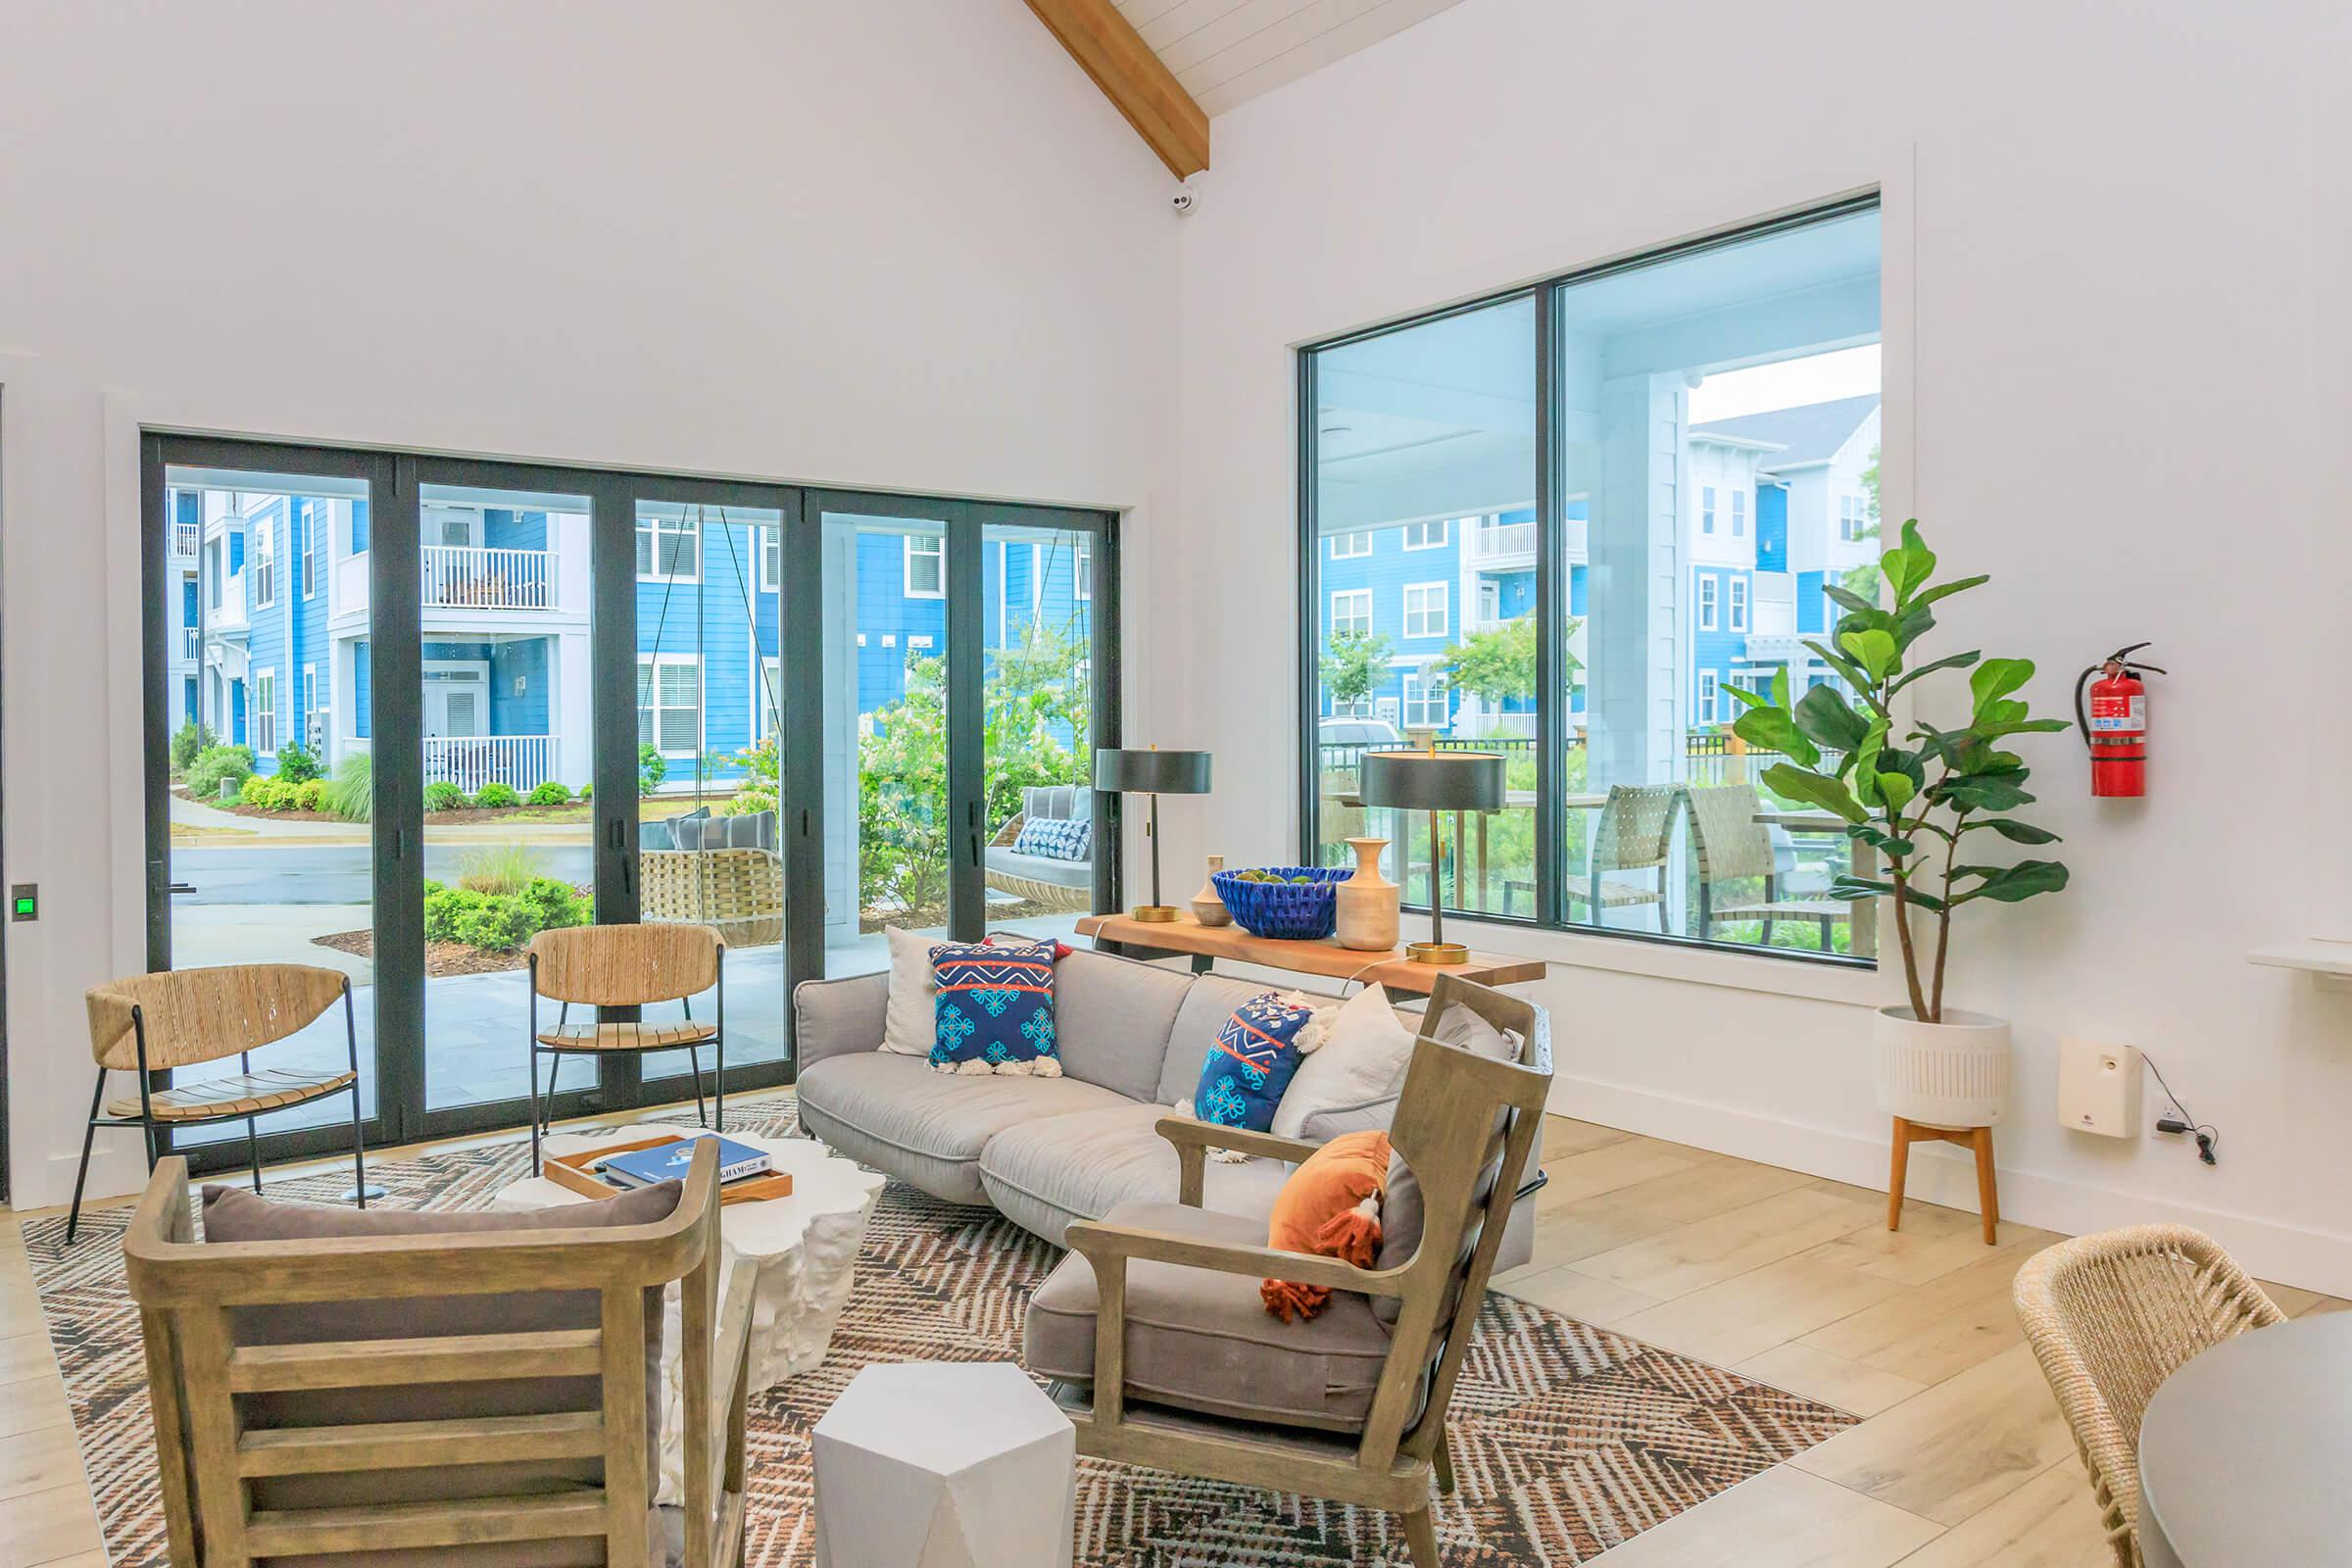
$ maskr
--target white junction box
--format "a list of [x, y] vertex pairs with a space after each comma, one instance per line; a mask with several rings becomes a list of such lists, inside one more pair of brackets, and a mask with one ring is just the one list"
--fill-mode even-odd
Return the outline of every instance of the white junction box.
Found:
[[2141, 1096], [2142, 1054], [2138, 1049], [2064, 1036], [2060, 1042], [2060, 1068], [2057, 1103], [2059, 1124], [2076, 1131], [2125, 1139], [2138, 1137]]

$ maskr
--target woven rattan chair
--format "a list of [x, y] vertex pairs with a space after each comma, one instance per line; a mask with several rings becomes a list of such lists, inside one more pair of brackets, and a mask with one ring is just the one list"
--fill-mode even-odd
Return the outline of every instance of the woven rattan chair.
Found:
[[640, 857], [641, 918], [645, 921], [713, 926], [730, 949], [771, 946], [783, 940], [785, 903], [783, 862], [772, 851], [755, 847], [644, 852]]
[[[1644, 786], [1614, 785], [1599, 811], [1588, 859], [1587, 877], [1582, 883], [1570, 878], [1562, 886], [1573, 920], [1580, 901], [1590, 912], [1580, 918], [1598, 924], [1608, 909], [1655, 905], [1661, 935], [1666, 932], [1667, 864], [1674, 824], [1684, 791], [1680, 784]], [[1607, 873], [1654, 871], [1657, 886], [1652, 888]]]
[[2139, 1568], [2138, 1429], [2148, 1402], [2164, 1380], [2194, 1355], [2240, 1333], [2284, 1322], [2284, 1314], [2210, 1237], [2181, 1225], [2146, 1225], [2091, 1235], [2055, 1245], [2027, 1261], [2014, 1282], [2014, 1301], [2028, 1338], [2075, 1437], [2119, 1568]]
[[[1067, 1244], [1091, 1271], [1096, 1302], [1091, 1382], [1055, 1382], [1054, 1393], [1076, 1426], [1079, 1453], [1241, 1485], [1286, 1490], [1398, 1513], [1415, 1568], [1439, 1568], [1431, 1489], [1454, 1490], [1445, 1432], [1448, 1404], [1543, 1114], [1551, 1074], [1548, 1035], [1533, 1005], [1489, 988], [1444, 975], [1437, 980], [1426, 1016], [1438, 1020], [1458, 1004], [1526, 1041], [1522, 1061], [1493, 1060], [1423, 1036], [1416, 1041], [1390, 1136], [1419, 1188], [1423, 1222], [1416, 1250], [1394, 1268], [1361, 1269], [1342, 1260], [1218, 1239], [1214, 1216], [1158, 1229], [1121, 1223], [1120, 1213], [1157, 1205], [1121, 1205], [1103, 1220], [1071, 1224]], [[1182, 1404], [1172, 1395], [1128, 1387], [1129, 1288], [1134, 1270], [1169, 1267], [1251, 1278], [1273, 1277], [1399, 1303], [1368, 1409], [1360, 1418], [1261, 1424]], [[1201, 1209], [1206, 1149], [1218, 1146], [1279, 1160], [1302, 1160], [1315, 1145], [1171, 1116], [1157, 1125], [1178, 1152], [1180, 1204]], [[1260, 1331], [1271, 1339], [1296, 1330], [1268, 1315]], [[1206, 1332], [1229, 1332], [1222, 1320], [1210, 1320]]]
[[[1780, 897], [1778, 868], [1770, 831], [1755, 819], [1760, 804], [1754, 787], [1742, 784], [1692, 788], [1686, 793], [1698, 874], [1696, 937], [1711, 941], [1716, 922], [1760, 920], [1762, 945], [1770, 947], [1776, 920], [1803, 920], [1817, 923], [1820, 952], [1831, 952], [1833, 924], [1850, 918], [1850, 906], [1831, 900], [1787, 899]], [[1723, 884], [1761, 879], [1762, 899], [1719, 901]]]
[[[551, 1117], [563, 1056], [685, 1050], [692, 1071], [699, 1122], [723, 1131], [724, 1012], [723, 943], [716, 929], [707, 925], [651, 923], [597, 925], [542, 930], [528, 948], [532, 1170], [540, 1169], [540, 1143]], [[681, 1018], [671, 1021], [633, 1020], [568, 1024], [569, 1005], [635, 1008], [671, 1002], [681, 1004]], [[706, 1115], [700, 1060], [703, 1046], [714, 1048], [713, 1105]], [[691, 1018], [691, 998], [714, 988], [714, 1016], [707, 1022]], [[558, 1025], [542, 1032], [538, 1018], [542, 996], [560, 1003]], [[542, 1054], [552, 1058], [546, 1094], [539, 1092], [536, 1066]]]
[[[1023, 875], [999, 864], [987, 864], [984, 869], [984, 880], [988, 888], [1049, 910], [1062, 912], [1086, 912], [1093, 908], [1092, 889], [1063, 886]], [[989, 849], [1011, 849], [1028, 819], [1026, 812], [1015, 812], [989, 842]]]
[[[68, 1245], [74, 1239], [95, 1131], [102, 1127], [140, 1129], [151, 1173], [160, 1155], [156, 1130], [244, 1121], [254, 1189], [262, 1190], [257, 1117], [347, 1091], [351, 1094], [356, 1185], [365, 1207], [364, 1148], [354, 1014], [349, 978], [338, 970], [300, 964], [247, 964], [184, 969], [122, 978], [88, 991], [85, 1001], [97, 1078], [69, 1216]], [[316, 1021], [339, 999], [344, 1004], [348, 1061], [343, 1069], [252, 1068], [252, 1052], [295, 1034]], [[240, 1059], [237, 1076], [182, 1082], [180, 1072], [231, 1057]], [[133, 1074], [137, 1092], [108, 1102], [105, 1095], [108, 1071]], [[172, 1072], [171, 1088], [155, 1088], [155, 1074]]]
[[[737, 1270], [722, 1294], [717, 1150], [705, 1144], [673, 1203], [656, 1217], [602, 1220], [580, 1204], [558, 1216], [446, 1215], [450, 1229], [423, 1229], [418, 1215], [378, 1212], [389, 1223], [321, 1228], [298, 1205], [282, 1205], [271, 1239], [197, 1239], [185, 1161], [163, 1160], [132, 1215], [122, 1246], [127, 1288], [139, 1310], [154, 1421], [154, 1459], [171, 1568], [251, 1568], [256, 1562], [501, 1568], [532, 1563], [737, 1568], [743, 1560], [747, 1363], [753, 1270]], [[663, 1404], [680, 1414], [681, 1507], [655, 1507]], [[679, 1307], [664, 1366], [663, 1289], [674, 1282]]]

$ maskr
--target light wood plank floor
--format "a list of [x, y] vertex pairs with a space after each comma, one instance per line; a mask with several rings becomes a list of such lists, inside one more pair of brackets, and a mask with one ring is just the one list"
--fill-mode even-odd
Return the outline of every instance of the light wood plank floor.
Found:
[[[1899, 1234], [1885, 1231], [1883, 1194], [1554, 1116], [1546, 1129], [1546, 1170], [1534, 1261], [1496, 1281], [1496, 1288], [1655, 1345], [1702, 1358], [1865, 1417], [1853, 1430], [1639, 1537], [1601, 1559], [1626, 1568], [1740, 1562], [1746, 1568], [2102, 1568], [2110, 1562], [2071, 1442], [2008, 1306], [2012, 1275], [2052, 1234], [2004, 1223], [1995, 1249], [1983, 1246], [1974, 1214], [1910, 1202]], [[15, 1218], [0, 1212], [0, 1568], [105, 1568], [66, 1403]], [[2344, 1309], [2347, 1302], [2299, 1290], [2273, 1288], [2289, 1313]]]

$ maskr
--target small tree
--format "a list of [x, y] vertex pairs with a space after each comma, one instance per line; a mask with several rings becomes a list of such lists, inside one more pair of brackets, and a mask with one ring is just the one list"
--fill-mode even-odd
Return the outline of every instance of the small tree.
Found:
[[1348, 630], [1332, 633], [1318, 665], [1322, 686], [1337, 709], [1351, 709], [1367, 700], [1386, 675], [1393, 644], [1385, 634], [1367, 631]]
[[[1775, 673], [1769, 697], [1726, 687], [1745, 708], [1734, 731], [1752, 745], [1790, 759], [1764, 770], [1761, 782], [1780, 795], [1821, 807], [1844, 819], [1848, 836], [1881, 852], [1887, 867], [1886, 880], [1841, 875], [1830, 890], [1838, 899], [1890, 897], [1913, 1016], [1924, 1022], [1940, 1023], [1952, 909], [1982, 899], [2011, 904], [2065, 888], [2069, 871], [2059, 862], [2030, 859], [2006, 866], [1959, 862], [1963, 838], [1984, 829], [2030, 847], [2056, 842], [2058, 835], [2002, 813], [2033, 803], [2022, 759], [1999, 746], [2010, 735], [2067, 730], [2067, 719], [2032, 719], [2025, 701], [2014, 698], [2035, 672], [2032, 661], [1955, 654], [1905, 669], [1906, 654], [1936, 623], [1931, 606], [1988, 581], [1983, 575], [1928, 586], [1937, 561], [1912, 519], [1878, 564], [1894, 602], [1886, 610], [1840, 587], [1826, 590], [1843, 611], [1834, 648], [1815, 640], [1805, 646], [1845, 679], [1863, 707], [1859, 712], [1831, 685], [1814, 686], [1792, 705], [1787, 666]], [[1948, 731], [1921, 722], [1906, 733], [1910, 746], [1890, 745], [1893, 701], [1900, 693], [1936, 670], [1971, 668], [1968, 724]], [[1935, 917], [1933, 946], [1912, 928], [1914, 908]]]
[[[1538, 691], [1538, 647], [1536, 619], [1531, 613], [1471, 634], [1446, 649], [1434, 667], [1446, 674], [1454, 689], [1472, 694], [1490, 709], [1500, 710], [1508, 701], [1532, 699]], [[1565, 639], [1572, 638], [1582, 623], [1577, 617], [1568, 617], [1563, 630], [1562, 683], [1572, 686], [1575, 673], [1583, 662], [1565, 649]]]

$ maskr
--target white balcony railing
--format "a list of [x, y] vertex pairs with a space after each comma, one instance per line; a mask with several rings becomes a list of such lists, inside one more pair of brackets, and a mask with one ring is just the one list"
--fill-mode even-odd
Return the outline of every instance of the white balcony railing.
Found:
[[428, 737], [423, 740], [423, 782], [450, 782], [472, 796], [491, 781], [505, 784], [523, 795], [554, 776], [555, 739], [549, 736], [494, 736], [486, 737]]
[[182, 627], [182, 661], [192, 662], [198, 659], [200, 641], [198, 628], [193, 626]]
[[174, 522], [172, 527], [171, 546], [173, 557], [192, 559], [198, 554], [201, 539], [202, 525], [196, 522]]
[[549, 551], [487, 547], [424, 546], [422, 552], [422, 607], [429, 609], [480, 609], [545, 611], [555, 608], [555, 554]]
[[1469, 551], [1472, 562], [1486, 562], [1522, 557], [1532, 558], [1538, 547], [1538, 525], [1532, 522], [1473, 527], [1469, 537]]

